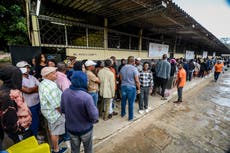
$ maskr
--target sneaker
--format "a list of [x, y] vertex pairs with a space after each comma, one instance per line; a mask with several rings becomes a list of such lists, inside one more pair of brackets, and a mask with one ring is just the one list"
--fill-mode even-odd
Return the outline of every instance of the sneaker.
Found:
[[145, 112], [148, 113], [149, 111], [149, 109], [145, 109]]
[[144, 110], [139, 110], [139, 114], [144, 114]]
[[167, 98], [166, 97], [162, 97], [161, 100], [167, 100]]
[[60, 147], [58, 152], [52, 151], [52, 153], [66, 153], [67, 152], [67, 148], [65, 147], [61, 148]]

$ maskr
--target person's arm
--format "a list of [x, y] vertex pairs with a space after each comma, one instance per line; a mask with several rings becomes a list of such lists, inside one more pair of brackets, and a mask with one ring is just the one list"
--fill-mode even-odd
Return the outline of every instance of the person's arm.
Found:
[[85, 102], [86, 103], [85, 107], [86, 105], [86, 110], [88, 114], [89, 120], [91, 123], [97, 123], [98, 121], [98, 119], [99, 115], [98, 110], [94, 104], [92, 96], [88, 97], [90, 98], [87, 98]]
[[137, 88], [137, 92], [139, 95], [140, 91], [140, 83], [138, 75], [135, 75], [134, 80], [135, 78], [135, 83]]
[[38, 92], [38, 86], [36, 86], [31, 88], [25, 87], [27, 86], [22, 86], [22, 92], [29, 94], [35, 93]]

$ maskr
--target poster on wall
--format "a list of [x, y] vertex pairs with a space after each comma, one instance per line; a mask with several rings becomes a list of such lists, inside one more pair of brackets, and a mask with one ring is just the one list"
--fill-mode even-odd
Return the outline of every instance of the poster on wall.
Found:
[[216, 55], [216, 52], [213, 52], [213, 57], [217, 56]]
[[187, 50], [185, 55], [185, 59], [190, 60], [190, 59], [194, 59], [195, 57], [194, 51], [191, 51]]
[[163, 54], [168, 54], [169, 49], [169, 45], [160, 44], [154, 43], [149, 43], [149, 57], [162, 57]]
[[207, 51], [203, 51], [203, 58], [207, 58], [208, 56], [208, 52]]

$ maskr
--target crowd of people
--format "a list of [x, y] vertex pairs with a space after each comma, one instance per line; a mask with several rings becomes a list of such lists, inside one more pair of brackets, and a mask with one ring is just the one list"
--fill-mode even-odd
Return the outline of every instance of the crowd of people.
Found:
[[214, 78], [216, 82], [220, 74], [223, 70], [225, 65], [229, 64], [229, 60], [223, 61], [209, 58], [203, 59], [202, 58], [187, 60], [183, 58], [177, 59], [169, 59], [165, 53], [160, 60], [142, 61], [142, 59], [131, 56], [126, 59], [121, 59], [119, 67], [115, 56], [113, 56], [103, 62], [99, 61], [95, 62], [91, 60], [78, 61], [75, 57], [69, 57], [63, 62], [58, 63], [53, 59], [47, 59], [45, 54], [40, 54], [30, 63], [23, 61], [18, 62], [16, 66], [6, 66], [0, 69], [0, 78], [3, 82], [0, 89], [1, 107], [0, 113], [1, 117], [0, 149], [2, 149], [2, 141], [4, 137], [4, 132], [16, 143], [32, 135], [37, 137], [43, 116], [47, 123], [53, 152], [63, 153], [68, 149], [59, 147], [60, 140], [59, 136], [64, 137], [66, 141], [70, 140], [71, 153], [76, 153], [80, 152], [80, 144], [83, 142], [85, 153], [93, 153], [93, 125], [99, 121], [99, 115], [105, 122], [120, 113], [114, 111], [114, 105], [120, 102], [121, 106], [120, 115], [126, 117], [126, 103], [128, 103], [128, 121], [134, 120], [134, 104], [136, 100], [139, 105], [139, 113], [142, 114], [149, 111], [149, 95], [155, 96], [157, 93], [161, 96], [161, 100], [166, 100], [170, 89], [177, 86], [178, 98], [174, 103], [180, 103], [184, 100], [182, 99], [183, 88], [187, 81], [191, 81], [195, 77], [205, 77], [214, 70]]

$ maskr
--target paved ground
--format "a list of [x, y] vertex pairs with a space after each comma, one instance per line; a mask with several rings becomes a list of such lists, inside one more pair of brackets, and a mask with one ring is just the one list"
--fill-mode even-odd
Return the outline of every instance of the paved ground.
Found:
[[[129, 124], [121, 119], [117, 120], [124, 126], [121, 129], [98, 142], [96, 141], [95, 150], [96, 153], [156, 153], [209, 153], [221, 153], [228, 152], [230, 148], [230, 73], [228, 72], [223, 75], [220, 80], [216, 83], [208, 79], [193, 81], [197, 83], [192, 87], [191, 82], [188, 86], [193, 89], [185, 94], [185, 101], [181, 104], [174, 104], [172, 98], [168, 103], [155, 107], [155, 110]], [[104, 129], [107, 128], [100, 125], [106, 123], [99, 123], [95, 129], [95, 141], [101, 135], [105, 134]], [[118, 127], [112, 120], [110, 125], [106, 125], [111, 128], [114, 126]]]

